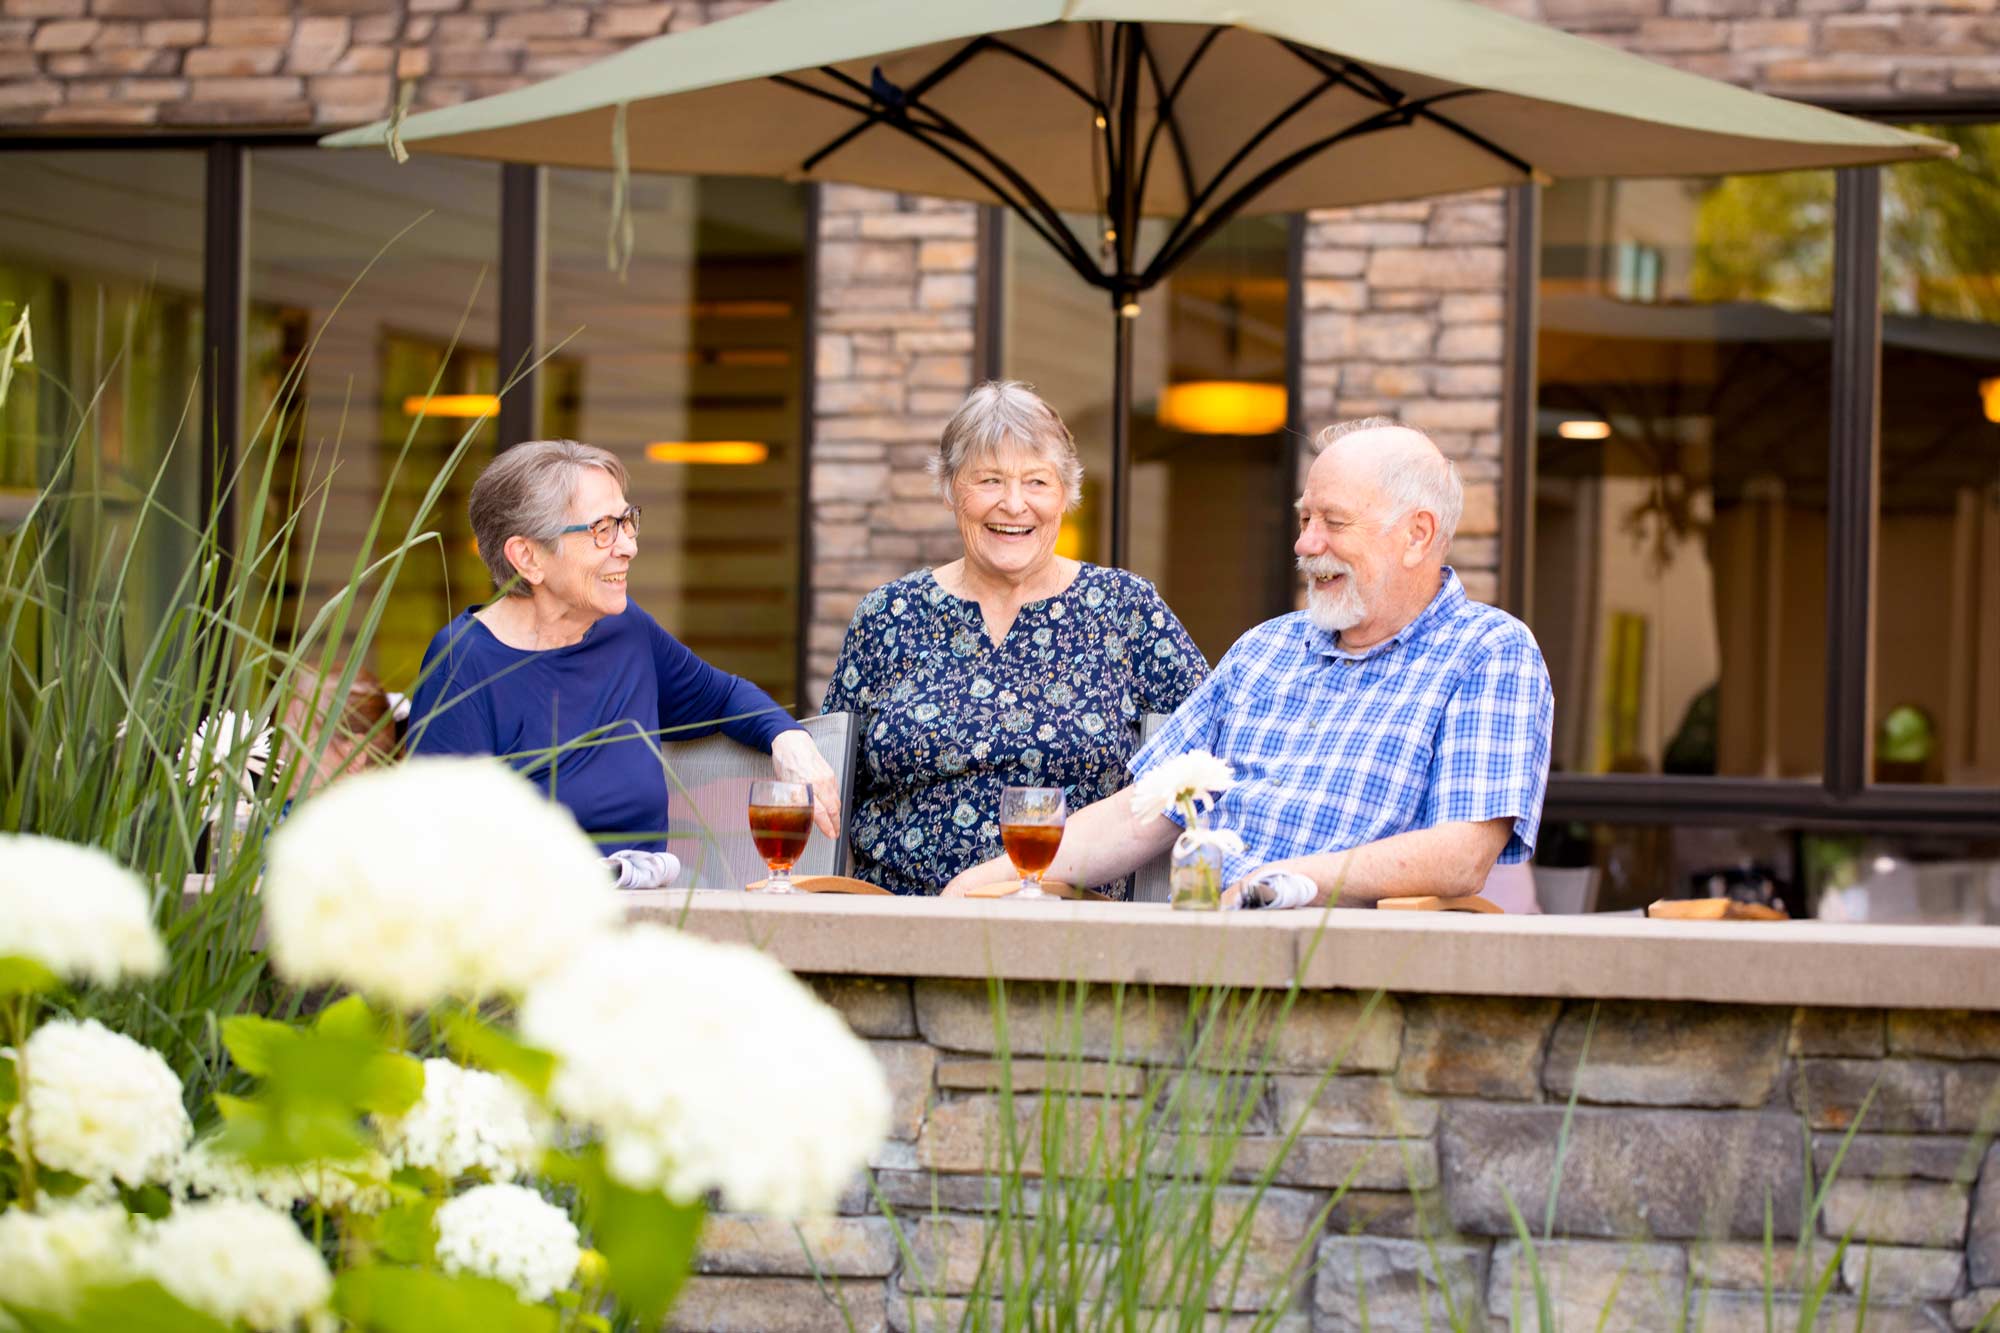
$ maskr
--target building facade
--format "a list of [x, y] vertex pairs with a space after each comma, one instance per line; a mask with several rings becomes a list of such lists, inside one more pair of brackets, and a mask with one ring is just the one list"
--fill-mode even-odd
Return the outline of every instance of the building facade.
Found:
[[[1433, 433], [1468, 483], [1453, 560], [1471, 592], [1523, 614], [1542, 641], [1558, 691], [1557, 767], [1542, 860], [1587, 875], [1602, 907], [1709, 880], [1775, 884], [1794, 902], [1857, 881], [1914, 912], [2000, 916], [2000, 219], [2000, 10], [1984, 0], [1532, 0], [1506, 9], [1710, 77], [1929, 129], [1960, 144], [1956, 164], [1704, 181], [1584, 182], [1231, 224], [1157, 294], [1138, 321], [1130, 563], [1160, 585], [1212, 660], [1247, 626], [1293, 605], [1287, 511], [1310, 432], [1341, 418], [1389, 412]], [[32, 490], [39, 453], [80, 418], [52, 384], [103, 385], [88, 452], [108, 483], [156, 474], [187, 505], [206, 492], [196, 450], [171, 448], [199, 419], [204, 438], [263, 443], [328, 497], [325, 550], [345, 553], [378, 496], [406, 507], [493, 399], [469, 453], [539, 434], [586, 437], [626, 455], [648, 526], [636, 596], [695, 649], [813, 712], [858, 598], [911, 568], [956, 556], [958, 535], [922, 468], [944, 420], [972, 382], [997, 374], [1035, 381], [1073, 425], [1091, 478], [1063, 549], [1089, 559], [1106, 551], [1110, 311], [997, 210], [847, 187], [641, 176], [632, 183], [633, 257], [622, 277], [606, 264], [612, 184], [604, 174], [315, 149], [318, 133], [387, 115], [403, 89], [416, 109], [455, 103], [565, 71], [662, 32], [729, 18], [742, 4], [478, 0], [0, 0], [0, 298], [30, 305], [44, 380], [0, 417], [0, 487]], [[462, 532], [468, 466], [444, 499], [439, 557], [411, 575], [375, 644], [379, 671], [406, 678], [447, 608], [479, 599], [483, 573]], [[328, 558], [299, 580], [306, 602], [338, 585], [347, 566]], [[240, 392], [192, 393], [199, 371]]]

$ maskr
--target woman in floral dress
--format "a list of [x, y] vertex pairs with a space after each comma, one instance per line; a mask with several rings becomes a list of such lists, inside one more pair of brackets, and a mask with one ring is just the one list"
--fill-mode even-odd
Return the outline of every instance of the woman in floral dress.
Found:
[[1055, 411], [1022, 383], [990, 382], [977, 387], [948, 423], [930, 467], [964, 541], [964, 558], [890, 582], [864, 597], [849, 628], [822, 710], [858, 713], [863, 737], [851, 836], [856, 875], [900, 894], [935, 894], [958, 872], [1000, 853], [999, 794], [1008, 785], [1062, 787], [1075, 810], [1123, 786], [1141, 714], [1173, 711], [1205, 677], [1208, 664], [1148, 580], [1054, 554], [1062, 514], [1079, 500], [1082, 471], [1072, 437]]

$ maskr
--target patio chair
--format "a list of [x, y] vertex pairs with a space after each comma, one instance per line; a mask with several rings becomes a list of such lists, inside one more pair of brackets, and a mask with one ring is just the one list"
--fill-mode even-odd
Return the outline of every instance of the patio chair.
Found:
[[[1172, 853], [1168, 850], [1142, 865], [1135, 873], [1132, 901], [1146, 903], [1166, 903], [1171, 901], [1170, 874]], [[1504, 909], [1482, 896], [1476, 895], [1454, 899], [1426, 896], [1386, 899], [1378, 904], [1380, 908], [1422, 911], [1450, 911], [1501, 914]], [[1146, 713], [1140, 721], [1140, 741], [1143, 745], [1167, 719], [1167, 714]]]
[[[751, 841], [747, 821], [748, 791], [751, 781], [772, 776], [770, 757], [719, 734], [695, 740], [663, 744], [670, 785], [669, 849], [682, 860], [682, 871], [674, 886], [738, 890], [769, 873]], [[840, 838], [831, 841], [815, 831], [794, 871], [795, 876], [846, 875], [850, 867], [848, 836], [855, 776], [857, 734], [854, 715], [842, 711], [801, 720], [838, 778], [842, 817]]]

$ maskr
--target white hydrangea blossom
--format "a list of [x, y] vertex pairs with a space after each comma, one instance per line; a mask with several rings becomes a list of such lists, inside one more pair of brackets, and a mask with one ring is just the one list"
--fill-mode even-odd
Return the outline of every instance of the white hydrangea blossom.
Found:
[[568, 1215], [523, 1185], [489, 1184], [476, 1187], [442, 1205], [435, 1214], [437, 1260], [445, 1273], [470, 1273], [508, 1283], [525, 1301], [539, 1303], [568, 1286], [581, 1258], [579, 1231]]
[[177, 1199], [228, 1198], [258, 1201], [284, 1212], [301, 1202], [312, 1202], [327, 1210], [341, 1209], [351, 1213], [374, 1213], [389, 1207], [391, 1200], [387, 1182], [393, 1168], [379, 1155], [368, 1160], [342, 1163], [322, 1162], [286, 1167], [252, 1167], [234, 1155], [217, 1151], [213, 1139], [202, 1139], [185, 1152], [174, 1165], [167, 1182]]
[[111, 985], [129, 977], [150, 977], [164, 966], [165, 952], [152, 924], [147, 890], [139, 878], [99, 849], [34, 835], [0, 835], [0, 957], [22, 956], [34, 959], [65, 979]]
[[288, 1216], [259, 1203], [234, 1199], [221, 1199], [184, 1205], [154, 1227], [138, 1248], [136, 1267], [186, 1304], [228, 1322], [241, 1321], [256, 1331], [290, 1330], [323, 1314], [332, 1290], [332, 1278], [320, 1254]]
[[[28, 1308], [67, 1318], [74, 1313], [82, 1293], [93, 1285], [112, 1285], [130, 1277], [134, 1233], [130, 1215], [120, 1206], [87, 1207], [69, 1203], [44, 1203], [42, 1211], [30, 1213], [16, 1206], [0, 1214], [0, 1305]], [[0, 1328], [15, 1327], [4, 1314], [0, 1314]]]
[[448, 1060], [435, 1058], [425, 1060], [423, 1098], [403, 1116], [380, 1124], [384, 1148], [394, 1167], [412, 1166], [436, 1170], [449, 1180], [477, 1172], [494, 1181], [509, 1181], [533, 1171], [543, 1143], [542, 1122], [528, 1096], [505, 1078], [488, 1072], [463, 1068]]
[[1130, 807], [1135, 815], [1142, 817], [1163, 815], [1179, 806], [1192, 805], [1198, 815], [1206, 812], [1212, 794], [1227, 790], [1235, 785], [1234, 772], [1228, 762], [1203, 749], [1187, 752], [1154, 768], [1130, 787]]
[[98, 1182], [116, 1180], [131, 1185], [164, 1179], [190, 1139], [191, 1124], [182, 1106], [182, 1084], [158, 1053], [92, 1020], [59, 1019], [42, 1024], [26, 1042], [24, 1095], [10, 1117], [10, 1131], [18, 1146], [25, 1131], [36, 1162]]
[[524, 1039], [558, 1055], [550, 1096], [559, 1111], [601, 1133], [611, 1174], [634, 1188], [658, 1188], [684, 1202], [718, 1189], [730, 1208], [792, 1216], [827, 1210], [886, 1135], [891, 1100], [880, 1064], [838, 1016], [778, 963], [748, 948], [704, 942], [658, 926], [641, 925], [605, 939], [554, 978], [530, 991], [520, 1011]]
[[288, 979], [307, 984], [338, 982], [410, 1011], [453, 997], [466, 1000], [517, 992], [559, 968], [615, 920], [619, 907], [601, 856], [565, 810], [497, 759], [431, 758], [349, 777], [317, 794], [279, 827], [271, 841], [263, 901], [273, 962]]

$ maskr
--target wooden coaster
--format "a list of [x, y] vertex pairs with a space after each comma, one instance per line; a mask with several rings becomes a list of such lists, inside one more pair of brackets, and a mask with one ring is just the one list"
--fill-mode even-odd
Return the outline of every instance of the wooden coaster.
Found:
[[1504, 914], [1503, 909], [1491, 901], [1476, 895], [1472, 896], [1448, 898], [1427, 895], [1381, 899], [1375, 905], [1382, 910], [1427, 911], [1449, 911], [1485, 914]]
[[[852, 877], [829, 875], [811, 875], [807, 876], [795, 876], [792, 881], [795, 888], [807, 893], [847, 894], [869, 896], [893, 896], [886, 890], [870, 883]], [[754, 892], [762, 890], [769, 881], [759, 880], [746, 885], [746, 890]]]
[[[1041, 885], [1044, 891], [1056, 897], [1072, 900], [1100, 902], [1112, 901], [1100, 892], [1087, 888], [1080, 889], [1064, 882], [1044, 880]], [[1012, 897], [1018, 890], [1018, 882], [1002, 881], [976, 887], [964, 896], [977, 899], [998, 899]]]

